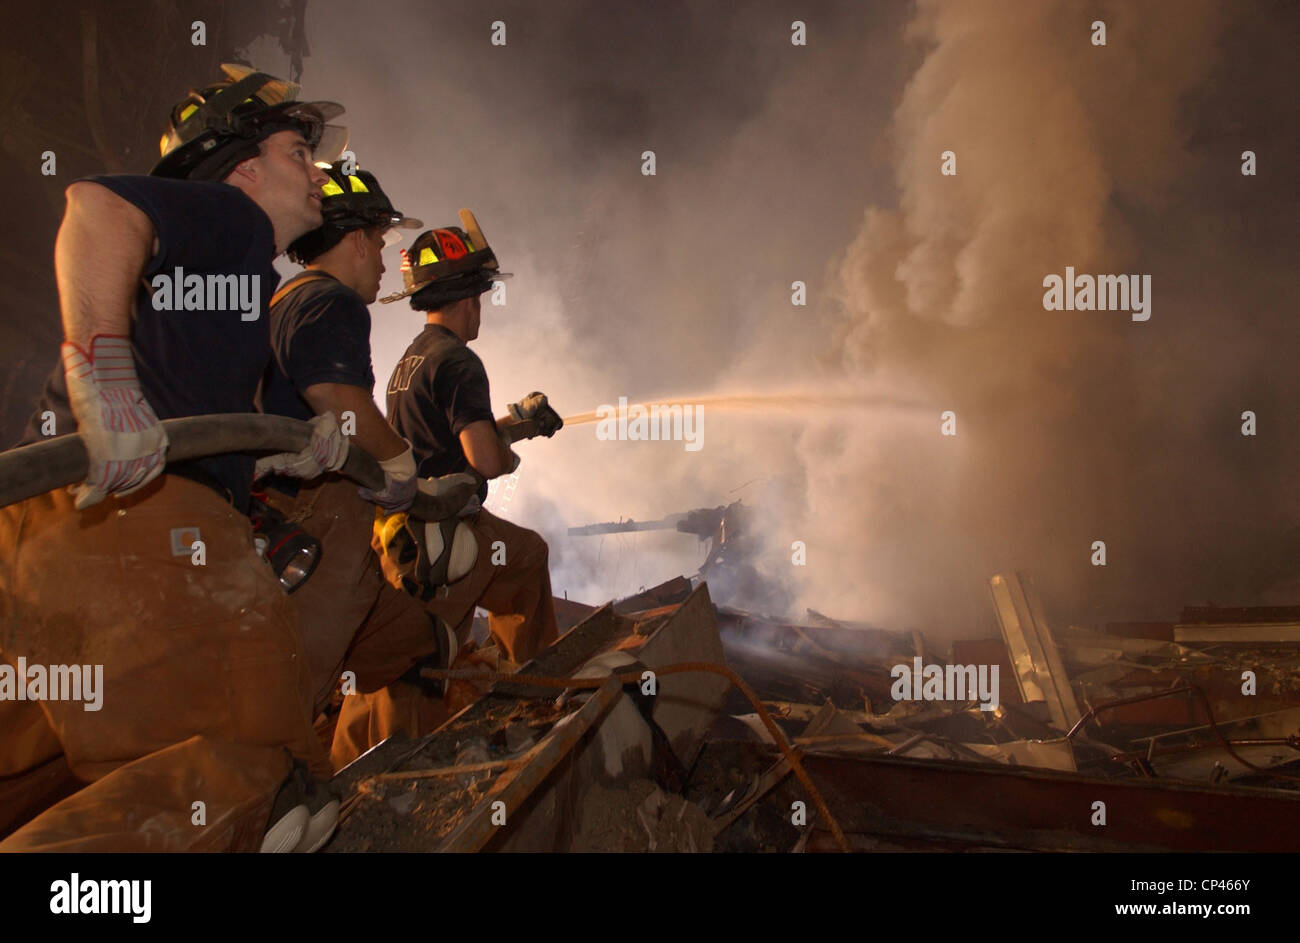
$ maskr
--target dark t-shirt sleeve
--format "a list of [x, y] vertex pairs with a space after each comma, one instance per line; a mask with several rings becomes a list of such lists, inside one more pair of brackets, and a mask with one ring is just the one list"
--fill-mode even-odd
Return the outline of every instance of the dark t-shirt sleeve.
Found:
[[206, 183], [138, 175], [106, 175], [89, 177], [84, 180], [103, 186], [143, 211], [151, 219], [159, 244], [158, 251], [149, 262], [146, 273], [150, 275], [188, 262], [192, 265], [200, 259], [207, 270], [235, 269], [248, 251], [248, 233], [260, 225], [270, 228], [270, 223], [260, 208], [235, 187], [220, 183]]
[[448, 424], [453, 434], [458, 437], [464, 428], [474, 422], [494, 419], [491, 408], [488, 378], [482, 363], [476, 354], [467, 347], [462, 347], [448, 356], [439, 366], [433, 381], [433, 401], [443, 406]]
[[370, 314], [359, 297], [349, 291], [328, 291], [303, 300], [292, 313], [292, 324], [287, 324], [287, 336], [276, 336], [273, 341], [277, 358], [282, 370], [300, 392], [315, 384], [340, 383], [373, 390], [374, 378], [370, 354]]

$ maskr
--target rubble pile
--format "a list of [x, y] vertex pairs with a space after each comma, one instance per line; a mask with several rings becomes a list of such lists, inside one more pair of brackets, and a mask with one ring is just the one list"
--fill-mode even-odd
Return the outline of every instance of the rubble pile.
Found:
[[[940, 652], [923, 635], [837, 621], [811, 610], [802, 625], [713, 604], [706, 583], [679, 579], [599, 609], [566, 602], [560, 610], [572, 627], [512, 680], [500, 680], [432, 734], [418, 741], [387, 740], [340, 773], [337, 782], [347, 797], [338, 834], [328, 851], [540, 851], [1127, 850], [1281, 850], [1300, 821], [1300, 609], [1186, 609], [1179, 621], [1049, 629], [1031, 580], [1021, 573], [989, 581], [1001, 637], [953, 642]], [[672, 665], [729, 665], [758, 700], [709, 670], [667, 671]], [[586, 686], [563, 687], [564, 679], [587, 679]]]

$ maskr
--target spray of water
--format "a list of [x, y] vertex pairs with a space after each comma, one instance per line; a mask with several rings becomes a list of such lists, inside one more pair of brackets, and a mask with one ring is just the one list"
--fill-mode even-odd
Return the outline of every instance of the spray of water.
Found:
[[[790, 393], [744, 394], [661, 398], [649, 403], [628, 404], [628, 410], [637, 405], [647, 409], [652, 405], [660, 407], [688, 406], [756, 413], [777, 410], [788, 412], [837, 409], [853, 410], [860, 409], [894, 408], [908, 410], [918, 410], [928, 408], [926, 404], [893, 396], [843, 393]], [[563, 418], [566, 425], [579, 425], [595, 422], [602, 418], [599, 411], [591, 411]]]

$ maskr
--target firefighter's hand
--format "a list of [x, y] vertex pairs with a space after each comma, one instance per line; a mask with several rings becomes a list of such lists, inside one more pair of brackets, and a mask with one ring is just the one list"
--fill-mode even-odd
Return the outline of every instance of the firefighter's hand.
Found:
[[348, 452], [348, 439], [342, 433], [335, 415], [329, 410], [311, 419], [312, 435], [308, 446], [299, 453], [286, 452], [274, 454], [257, 460], [255, 467], [255, 480], [271, 473], [307, 480], [315, 478], [325, 473], [339, 470], [346, 460]]
[[537, 424], [537, 435], [552, 437], [563, 425], [563, 420], [555, 410], [550, 406], [546, 395], [540, 392], [533, 392], [517, 403], [510, 404], [508, 408], [511, 417], [517, 421], [535, 420]]
[[389, 514], [406, 511], [412, 504], [420, 488], [416, 475], [417, 467], [412, 448], [408, 443], [407, 449], [398, 455], [378, 462], [385, 475], [385, 487], [377, 492], [364, 488], [358, 489], [361, 497], [376, 504]]
[[61, 350], [70, 404], [88, 459], [88, 474], [83, 483], [71, 487], [77, 510], [99, 503], [108, 494], [128, 494], [145, 486], [163, 471], [168, 439], [158, 418], [141, 390], [128, 337], [96, 334], [88, 351], [74, 343], [63, 343]]

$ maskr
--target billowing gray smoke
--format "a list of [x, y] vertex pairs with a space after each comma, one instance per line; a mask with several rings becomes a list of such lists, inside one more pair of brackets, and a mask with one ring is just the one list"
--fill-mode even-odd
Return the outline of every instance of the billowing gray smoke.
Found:
[[[1252, 109], [1266, 77], [1241, 68], [1240, 58], [1259, 51], [1261, 23], [1249, 24], [1250, 44], [1217, 4], [1205, 3], [1077, 5], [923, 2], [907, 32], [929, 50], [893, 118], [898, 209], [871, 208], [838, 269], [843, 301], [837, 340], [847, 369], [914, 389], [936, 404], [926, 424], [891, 423], [845, 445], [814, 479], [812, 495], [855, 495], [856, 513], [827, 517], [837, 544], [865, 547], [864, 556], [843, 554], [810, 580], [810, 599], [856, 581], [870, 608], [938, 630], [964, 632], [989, 618], [982, 583], [996, 570], [1022, 568], [1036, 575], [1051, 615], [1063, 620], [1170, 619], [1185, 603], [1247, 604], [1260, 601], [1286, 575], [1279, 538], [1296, 520], [1293, 423], [1296, 374], [1276, 344], [1289, 316], [1275, 256], [1243, 243], [1233, 221], [1265, 209], [1258, 191], [1295, 193], [1293, 183], [1278, 185], [1281, 166], [1264, 178], [1241, 176], [1241, 152], [1278, 140], [1270, 119], [1234, 127], [1225, 104]], [[1043, 278], [1071, 267], [1079, 273], [1146, 273], [1152, 276], [1151, 320], [1139, 323], [1123, 312], [1043, 310]], [[1240, 434], [1246, 409], [1270, 418], [1254, 439]], [[939, 411], [955, 412], [957, 436], [941, 438]], [[1092, 20], [1105, 21], [1106, 46], [1092, 44]], [[940, 154], [954, 153], [957, 175], [940, 174]], [[824, 432], [809, 430], [805, 443], [824, 443]]]
[[[353, 5], [312, 0], [306, 91], [347, 104], [355, 149], [404, 211], [441, 226], [471, 206], [513, 279], [505, 308], [485, 305], [481, 352], [498, 407], [536, 388], [568, 415], [619, 401], [790, 390], [918, 400], [926, 407], [706, 413], [703, 449], [688, 452], [680, 442], [601, 442], [590, 424], [520, 447], [525, 463], [505, 515], [542, 531], [551, 543], [556, 590], [596, 602], [695, 568], [702, 556], [691, 538], [671, 533], [568, 539], [565, 526], [624, 517], [649, 518], [743, 498], [764, 508], [765, 570], [796, 594], [796, 608], [945, 634], [984, 634], [993, 624], [984, 584], [994, 571], [1023, 567], [1035, 575], [1054, 621], [1171, 618], [1183, 602], [1259, 602], [1286, 554], [1285, 534], [1300, 512], [1292, 480], [1297, 382], [1288, 334], [1296, 184], [1281, 175], [1299, 123], [1285, 83], [1296, 11], [1198, 2], [1119, 4], [925, 2], [909, 6], [749, 4], [724, 14], [709, 4], [514, 4], [437, 13], [416, 2], [381, 19], [356, 16]], [[1043, 277], [1066, 270], [1152, 275], [1152, 320], [1134, 323], [1124, 312], [1042, 310]], [[401, 305], [375, 307], [375, 368], [382, 382], [422, 319]], [[1240, 151], [1259, 151], [1260, 175], [1241, 177]], [[809, 45], [791, 46], [790, 20], [805, 16]], [[1240, 436], [1242, 410], [1258, 413], [1259, 436]], [[490, 45], [492, 19], [506, 22], [507, 45]], [[1106, 541], [1107, 566], [1090, 565], [1094, 540]], [[939, 434], [943, 411], [955, 412], [957, 436]], [[794, 281], [807, 283], [807, 306], [790, 304]], [[656, 151], [657, 175], [642, 176], [643, 151]], [[941, 153], [955, 152], [957, 175], [941, 175]], [[1094, 19], [1106, 21], [1106, 46], [1092, 45]], [[794, 541], [807, 545], [807, 566], [792, 563]], [[394, 259], [384, 290], [399, 284]]]

